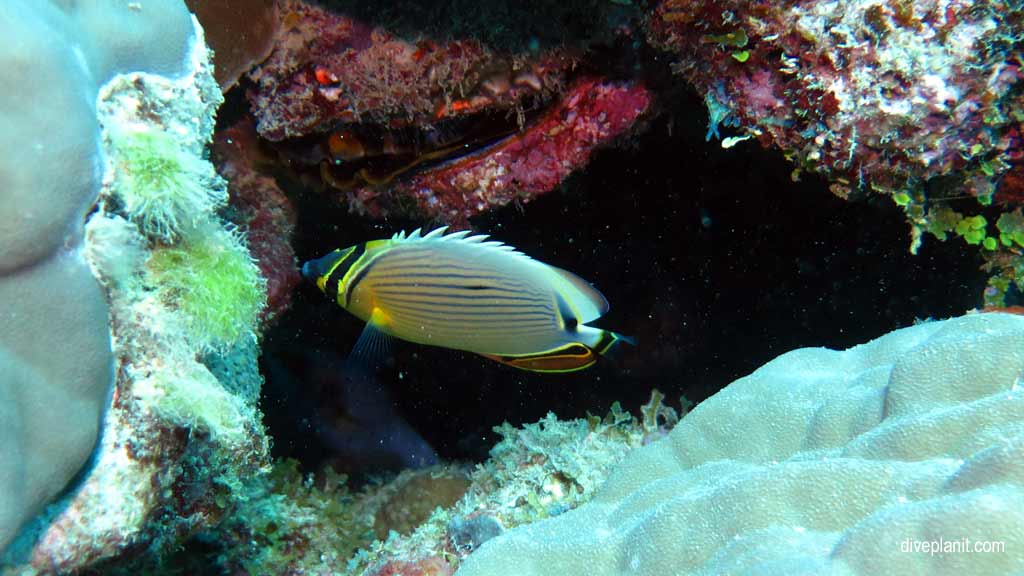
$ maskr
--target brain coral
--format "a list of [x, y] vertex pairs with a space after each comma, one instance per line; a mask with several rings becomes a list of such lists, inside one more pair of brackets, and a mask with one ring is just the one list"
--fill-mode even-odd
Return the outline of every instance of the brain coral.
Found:
[[8, 89], [0, 90], [0, 292], [0, 553], [4, 550], [23, 522], [61, 491], [87, 461], [95, 444], [113, 375], [107, 303], [81, 252], [84, 220], [99, 193], [103, 172], [96, 99], [100, 86], [118, 72], [141, 69], [170, 74], [180, 73], [193, 35], [190, 15], [179, 1], [138, 3], [121, 0], [3, 0], [0, 4], [0, 75]]
[[518, 528], [488, 542], [466, 560], [458, 575], [570, 576], [712, 574], [1011, 574], [1024, 570], [1024, 318], [1003, 314], [978, 314], [906, 328], [842, 352], [813, 347], [784, 354], [701, 404], [665, 439], [635, 451], [614, 472], [592, 502], [558, 517]]

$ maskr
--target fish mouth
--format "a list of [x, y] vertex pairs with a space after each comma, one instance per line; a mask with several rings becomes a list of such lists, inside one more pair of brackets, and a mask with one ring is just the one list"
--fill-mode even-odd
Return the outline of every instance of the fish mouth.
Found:
[[301, 269], [301, 273], [304, 278], [310, 281], [315, 281], [317, 276], [316, 275], [311, 261], [306, 261], [308, 262], [303, 263]]
[[301, 270], [303, 277], [311, 281], [316, 282], [323, 276], [332, 270], [339, 261], [345, 258], [354, 251], [352, 248], [341, 250], [336, 250], [327, 254], [320, 258], [307, 261], [302, 265]]

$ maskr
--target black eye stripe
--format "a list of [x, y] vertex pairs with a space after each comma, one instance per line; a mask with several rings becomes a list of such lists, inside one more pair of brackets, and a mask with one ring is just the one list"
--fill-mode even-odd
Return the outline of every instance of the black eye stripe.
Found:
[[[365, 264], [362, 269], [357, 272], [354, 277], [350, 279], [345, 289], [344, 297], [343, 301], [345, 306], [348, 306], [350, 297], [353, 290], [363, 279], [372, 268], [375, 263], [380, 259], [376, 258]], [[365, 247], [362, 248], [365, 252]]]
[[326, 283], [325, 293], [332, 296], [336, 296], [339, 291], [339, 284], [353, 265], [360, 259], [365, 252], [366, 248], [365, 243], [357, 246], [344, 257], [331, 273]]

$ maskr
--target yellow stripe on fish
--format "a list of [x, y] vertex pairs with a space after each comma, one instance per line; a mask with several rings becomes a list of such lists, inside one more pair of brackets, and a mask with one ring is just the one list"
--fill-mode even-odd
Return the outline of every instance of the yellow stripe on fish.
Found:
[[607, 312], [609, 304], [601, 293], [575, 274], [532, 259], [509, 246], [465, 231], [444, 235], [445, 226], [424, 235], [419, 228], [407, 236], [403, 231], [388, 239], [371, 241], [333, 252], [303, 265], [302, 274], [346, 310], [368, 323], [355, 352], [379, 345], [380, 333], [417, 343], [473, 352], [520, 369], [543, 372], [568, 372], [588, 367], [623, 341], [634, 343], [622, 335], [585, 325]]

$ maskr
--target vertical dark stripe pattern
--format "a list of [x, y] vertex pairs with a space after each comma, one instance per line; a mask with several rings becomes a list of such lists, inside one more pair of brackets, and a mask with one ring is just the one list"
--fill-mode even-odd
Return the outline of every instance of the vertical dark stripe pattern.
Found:
[[351, 294], [354, 289], [366, 276], [374, 266], [379, 259], [379, 257], [366, 262], [361, 269], [357, 270], [353, 276], [347, 283], [344, 290], [344, 296], [343, 301], [346, 308], [349, 304]]
[[335, 298], [339, 293], [339, 285], [341, 281], [352, 267], [363, 255], [366, 249], [366, 244], [364, 243], [355, 247], [335, 268], [331, 273], [326, 283], [325, 293]]

